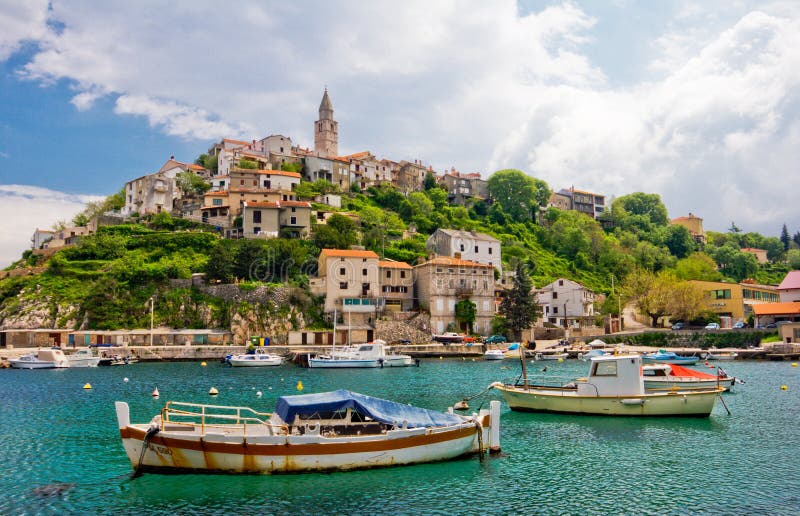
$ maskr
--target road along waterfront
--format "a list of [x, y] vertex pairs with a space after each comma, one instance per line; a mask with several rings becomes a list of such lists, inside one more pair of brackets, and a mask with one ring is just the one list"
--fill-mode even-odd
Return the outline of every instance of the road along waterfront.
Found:
[[[6, 470], [0, 479], [1, 513], [182, 513], [205, 514], [261, 512], [291, 514], [348, 513], [353, 514], [418, 513], [497, 514], [520, 513], [724, 513], [797, 514], [800, 510], [796, 487], [800, 479], [800, 464], [793, 446], [800, 438], [800, 369], [788, 362], [738, 361], [724, 364], [726, 371], [747, 381], [725, 397], [731, 416], [718, 404], [709, 419], [656, 418], [646, 419], [514, 413], [504, 404], [501, 417], [501, 457], [342, 473], [275, 476], [188, 475], [146, 475], [130, 481], [131, 467], [121, 447], [115, 421], [113, 401], [128, 401], [135, 421], [150, 419], [169, 400], [252, 406], [258, 410], [272, 410], [278, 395], [297, 393], [297, 382], [304, 384], [303, 394], [343, 388], [440, 411], [496, 381], [516, 377], [520, 365], [514, 360], [491, 362], [466, 359], [424, 359], [420, 368], [349, 370], [311, 370], [289, 364], [275, 368], [227, 368], [215, 362], [145, 363], [107, 368], [30, 371], [11, 370], [0, 373], [0, 382], [6, 395], [0, 415], [0, 458]], [[586, 374], [586, 363], [568, 359], [564, 363], [530, 364], [528, 373], [569, 378]], [[207, 394], [212, 385], [220, 392], [214, 399]], [[481, 399], [474, 399], [470, 410], [477, 410]], [[158, 386], [160, 400], [149, 395]]]

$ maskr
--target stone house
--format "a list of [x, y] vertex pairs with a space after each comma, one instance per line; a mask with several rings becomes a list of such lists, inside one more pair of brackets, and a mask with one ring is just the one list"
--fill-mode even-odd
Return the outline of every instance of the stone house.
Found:
[[46, 230], [42, 230], [37, 228], [31, 238], [32, 245], [32, 249], [41, 249], [44, 243], [52, 240], [55, 235], [56, 231]]
[[445, 229], [439, 228], [427, 239], [426, 246], [429, 252], [436, 255], [454, 257], [490, 265], [502, 273], [501, 252], [501, 244], [499, 240], [489, 235], [472, 231]]
[[309, 279], [312, 293], [325, 296], [324, 313], [337, 312], [346, 325], [356, 325], [371, 324], [383, 307], [382, 297], [380, 291], [380, 271], [378, 255], [372, 251], [356, 250], [323, 249], [318, 258], [318, 268], [317, 277]]
[[675, 218], [670, 221], [670, 225], [680, 225], [685, 227], [696, 241], [703, 244], [706, 242], [706, 238], [703, 227], [703, 219], [694, 215], [690, 212], [688, 216]]
[[427, 173], [430, 169], [426, 167], [420, 162], [416, 160], [412, 163], [404, 160], [399, 163], [399, 168], [393, 183], [398, 189], [406, 193], [414, 191], [420, 191], [424, 189], [424, 183]]
[[787, 273], [781, 283], [777, 288], [780, 300], [780, 302], [796, 302], [800, 301], [800, 270], [795, 270]]
[[538, 302], [542, 308], [543, 320], [564, 327], [594, 326], [594, 309], [595, 293], [580, 284], [571, 280], [560, 278], [537, 291]]
[[473, 330], [487, 336], [491, 331], [492, 320], [495, 315], [495, 295], [494, 274], [492, 265], [452, 257], [438, 256], [414, 267], [415, 285], [415, 293], [421, 309], [429, 311], [431, 319], [431, 327], [434, 333], [444, 333], [451, 324], [459, 329], [459, 324], [455, 317], [455, 305], [462, 300], [470, 300], [475, 304], [477, 311]]
[[399, 311], [408, 311], [413, 308], [414, 300], [414, 280], [413, 267], [405, 262], [400, 262], [384, 260], [378, 262], [379, 268], [379, 280], [381, 297], [383, 297], [386, 310]]
[[244, 202], [242, 212], [242, 237], [247, 238], [274, 238], [280, 236], [282, 232], [292, 238], [304, 238], [310, 233], [311, 206], [310, 202], [294, 201], [277, 201], [275, 202]]
[[448, 191], [448, 200], [453, 204], [464, 205], [469, 199], [484, 199], [488, 197], [488, 185], [487, 181], [483, 180], [479, 173], [461, 173], [452, 168], [451, 171], [444, 174], [440, 180], [440, 184]]
[[305, 179], [312, 182], [321, 179], [323, 179], [339, 187], [341, 191], [346, 192], [350, 190], [350, 162], [342, 158], [309, 156], [304, 159], [304, 165], [303, 174]]

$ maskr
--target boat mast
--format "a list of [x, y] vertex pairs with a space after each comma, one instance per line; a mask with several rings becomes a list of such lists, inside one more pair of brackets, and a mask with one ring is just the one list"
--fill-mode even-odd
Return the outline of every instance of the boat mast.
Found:
[[337, 311], [338, 310], [334, 309], [333, 328], [333, 346], [335, 350], [336, 344], [336, 331], [337, 315]]
[[527, 370], [525, 358], [525, 345], [522, 341], [519, 346], [519, 349], [521, 364], [523, 379], [523, 383], [525, 390], [528, 387]]

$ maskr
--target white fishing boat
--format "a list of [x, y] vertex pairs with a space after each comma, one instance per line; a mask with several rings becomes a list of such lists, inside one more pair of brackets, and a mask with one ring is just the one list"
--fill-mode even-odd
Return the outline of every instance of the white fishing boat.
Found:
[[455, 344], [462, 343], [466, 337], [465, 335], [454, 332], [447, 332], [442, 334], [436, 334], [432, 335], [432, 339], [437, 342], [444, 344]]
[[641, 371], [642, 360], [640, 355], [630, 354], [626, 355], [609, 355], [591, 358], [588, 377], [578, 378], [566, 384], [530, 384], [523, 368], [523, 383], [513, 385], [496, 382], [490, 386], [500, 390], [512, 410], [523, 411], [622, 416], [686, 416], [705, 417], [709, 416], [719, 395], [724, 389], [720, 387], [711, 387], [707, 389], [679, 389], [664, 391], [646, 391]]
[[549, 353], [539, 352], [534, 355], [535, 360], [540, 361], [561, 361], [565, 360], [569, 357], [569, 353]]
[[228, 359], [228, 363], [232, 366], [237, 367], [249, 367], [272, 366], [279, 366], [283, 364], [283, 357], [279, 355], [269, 353], [268, 351], [263, 348], [257, 348], [255, 353], [247, 354], [241, 354], [233, 355]]
[[12, 368], [23, 369], [41, 369], [64, 368], [70, 367], [69, 362], [61, 349], [53, 348], [55, 349], [38, 349], [37, 351], [26, 354], [16, 359], [10, 359], [9, 362]]
[[485, 360], [504, 360], [506, 357], [506, 350], [500, 349], [490, 349], [485, 351], [483, 356]]
[[99, 364], [101, 359], [99, 356], [95, 356], [91, 349], [87, 348], [83, 348], [78, 350], [74, 353], [67, 356], [70, 368], [74, 368], [97, 367]]
[[149, 423], [131, 424], [128, 403], [116, 401], [116, 415], [124, 449], [136, 472], [164, 472], [187, 471], [243, 473], [282, 473], [308, 471], [345, 470], [441, 461], [490, 450], [497, 453], [500, 449], [499, 430], [500, 402], [492, 401], [490, 407], [470, 416], [439, 412], [342, 390], [331, 392], [279, 398], [274, 413], [260, 413], [248, 407], [204, 405], [190, 403], [170, 402]]
[[674, 364], [653, 364], [643, 366], [642, 370], [645, 389], [651, 390], [662, 389], [689, 389], [722, 387], [726, 390], [730, 390], [736, 382], [736, 378], [730, 376], [722, 369], [718, 368], [715, 375]]
[[703, 357], [705, 360], [709, 360], [726, 361], [730, 361], [734, 360], [738, 357], [738, 353], [734, 352], [715, 351], [711, 351], [706, 353]]
[[310, 368], [368, 368], [391, 367], [402, 367], [419, 365], [418, 361], [408, 355], [396, 354], [391, 353], [384, 340], [379, 339], [372, 342], [355, 346], [332, 350], [329, 354], [308, 357], [308, 363]]

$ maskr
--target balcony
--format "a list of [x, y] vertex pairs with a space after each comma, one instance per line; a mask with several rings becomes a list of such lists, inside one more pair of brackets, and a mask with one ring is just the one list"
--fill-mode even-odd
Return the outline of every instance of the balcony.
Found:
[[459, 287], [455, 288], [455, 295], [459, 297], [469, 297], [473, 295], [474, 291], [475, 290], [471, 287]]
[[341, 298], [342, 312], [361, 313], [371, 313], [384, 309], [384, 298], [375, 298], [364, 297], [360, 298]]

